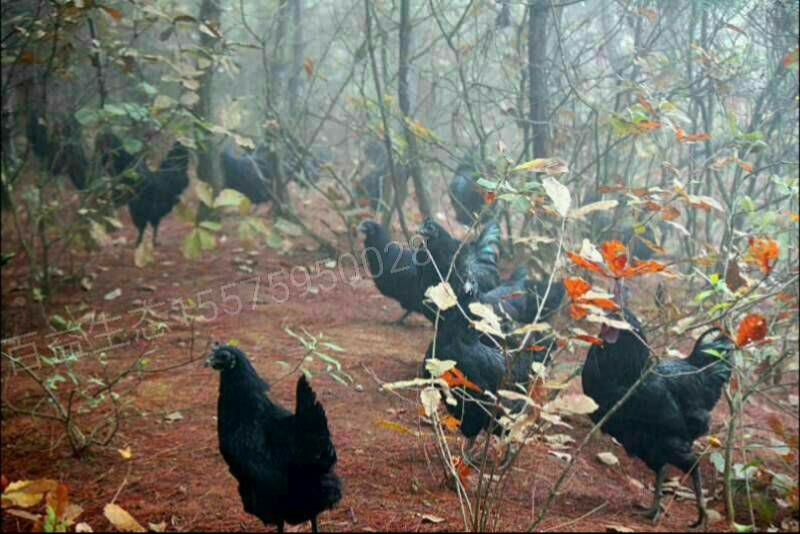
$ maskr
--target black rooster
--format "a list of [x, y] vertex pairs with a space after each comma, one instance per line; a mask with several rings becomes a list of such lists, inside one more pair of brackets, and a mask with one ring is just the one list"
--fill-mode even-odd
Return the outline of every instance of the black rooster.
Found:
[[[439, 224], [428, 217], [418, 229], [418, 233], [422, 240], [422, 245], [415, 253], [415, 259], [418, 269], [418, 283], [422, 296], [428, 288], [437, 285], [443, 280], [449, 282], [457, 298], [461, 299], [468, 295], [473, 296], [491, 291], [501, 282], [497, 266], [498, 255], [497, 251], [500, 241], [500, 228], [496, 221], [490, 221], [474, 241], [464, 243], [454, 238]], [[431, 321], [435, 320], [436, 311], [426, 307], [424, 313]]]
[[370, 220], [364, 220], [358, 226], [358, 230], [364, 233], [364, 243], [368, 270], [381, 294], [398, 302], [404, 308], [404, 315], [395, 322], [401, 323], [413, 312], [424, 313], [421, 295], [417, 278], [417, 268], [414, 262], [414, 252], [390, 240], [384, 228], [377, 222]]
[[136, 246], [140, 245], [148, 223], [153, 227], [153, 245], [157, 247], [157, 234], [161, 219], [169, 213], [179, 201], [180, 196], [189, 184], [189, 179], [187, 173], [190, 155], [188, 149], [178, 142], [174, 144], [156, 171], [151, 171], [141, 158], [137, 158], [126, 151], [117, 137], [108, 133], [102, 135], [98, 142], [102, 154], [102, 158], [106, 163], [110, 161], [113, 172], [119, 181], [113, 197], [115, 206], [127, 203], [132, 220], [138, 231]]
[[244, 353], [235, 347], [216, 345], [205, 364], [221, 372], [218, 402], [218, 431], [220, 451], [232, 474], [239, 484], [239, 492], [244, 510], [257, 517], [266, 524], [275, 524], [279, 532], [283, 531], [284, 523], [296, 524], [310, 520], [313, 532], [318, 532], [317, 515], [332, 507], [342, 498], [341, 483], [334, 470], [337, 458], [328, 427], [325, 412], [303, 374], [298, 380], [296, 391], [296, 408], [294, 414], [270, 400], [267, 394], [269, 386], [257, 373]]
[[[642, 459], [656, 474], [653, 506], [643, 513], [648, 517], [656, 520], [660, 513], [660, 500], [666, 465], [671, 464], [692, 475], [699, 517], [693, 527], [705, 523], [706, 517], [698, 459], [692, 449], [693, 442], [709, 431], [710, 413], [720, 398], [722, 389], [731, 377], [730, 357], [735, 347], [733, 342], [718, 329], [712, 328], [699, 337], [690, 356], [684, 360], [669, 360], [658, 363], [634, 393], [603, 425], [602, 430], [622, 444], [628, 454]], [[632, 331], [614, 329], [604, 325], [601, 332], [603, 345], [592, 345], [581, 373], [584, 393], [595, 400], [599, 407], [590, 417], [596, 423], [617, 403], [651, 363], [650, 354], [640, 323], [631, 311], [625, 309], [624, 318], [633, 327]]]

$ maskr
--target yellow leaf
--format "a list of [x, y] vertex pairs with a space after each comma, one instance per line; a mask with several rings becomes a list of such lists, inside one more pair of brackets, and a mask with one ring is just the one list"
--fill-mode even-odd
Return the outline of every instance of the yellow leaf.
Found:
[[116, 504], [109, 503], [104, 506], [104, 515], [114, 527], [124, 532], [147, 532], [147, 530], [141, 525], [125, 510]]
[[130, 447], [127, 447], [123, 449], [117, 449], [120, 455], [123, 459], [127, 460], [131, 459], [132, 455], [132, 451]]
[[547, 159], [535, 159], [521, 164], [512, 169], [513, 171], [528, 170], [536, 170], [543, 166]]
[[31, 480], [16, 481], [8, 485], [2, 495], [2, 505], [5, 507], [12, 505], [27, 508], [38, 504], [42, 499], [45, 493], [56, 490], [58, 484], [57, 481], [48, 479]]
[[384, 419], [380, 419], [375, 422], [377, 426], [398, 432], [405, 433], [413, 434], [415, 432], [397, 422], [389, 421]]

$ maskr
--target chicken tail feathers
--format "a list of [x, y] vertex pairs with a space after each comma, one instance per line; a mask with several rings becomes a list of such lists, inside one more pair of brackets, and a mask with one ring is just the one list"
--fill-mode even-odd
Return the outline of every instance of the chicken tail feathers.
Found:
[[327, 418], [323, 406], [317, 401], [316, 396], [307, 380], [305, 375], [301, 375], [297, 383], [296, 396], [296, 411], [294, 419], [295, 423], [294, 427], [296, 448], [295, 453], [295, 463], [316, 470], [321, 473], [328, 472], [337, 461], [335, 449], [331, 440], [327, 422]]
[[491, 220], [485, 226], [475, 243], [475, 250], [477, 260], [482, 263], [489, 263], [495, 266], [498, 258], [497, 249], [500, 244], [500, 227], [496, 220]]

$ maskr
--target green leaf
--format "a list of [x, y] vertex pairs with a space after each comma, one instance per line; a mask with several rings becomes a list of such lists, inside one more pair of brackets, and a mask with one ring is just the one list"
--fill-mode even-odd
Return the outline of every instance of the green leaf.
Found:
[[201, 254], [202, 247], [198, 229], [194, 229], [188, 234], [187, 234], [183, 241], [181, 250], [184, 257], [191, 260], [199, 258]]
[[341, 371], [341, 363], [335, 359], [323, 353], [314, 350], [314, 354], [323, 361], [335, 367], [337, 371]]
[[345, 351], [344, 349], [337, 345], [333, 343], [329, 342], [322, 342], [322, 345], [336, 352], [344, 353]]
[[213, 207], [218, 208], [232, 206], [240, 208], [240, 214], [245, 214], [250, 210], [251, 204], [250, 200], [246, 196], [239, 192], [232, 189], [223, 189], [216, 197]]
[[210, 250], [216, 247], [216, 240], [213, 234], [208, 230], [204, 228], [200, 227], [197, 230], [199, 238], [200, 245], [202, 250]]
[[209, 184], [198, 180], [195, 184], [195, 191], [200, 201], [209, 207], [213, 207], [213, 201], [212, 190]]
[[733, 524], [735, 531], [741, 533], [745, 533], [754, 532], [754, 529], [755, 530], [753, 525], [744, 525], [734, 522]]
[[221, 223], [214, 221], [201, 221], [198, 226], [212, 232], [216, 232], [220, 230], [222, 226]]
[[123, 149], [131, 154], [136, 154], [140, 152], [143, 148], [142, 142], [138, 139], [127, 137], [123, 139]]
[[147, 95], [151, 97], [156, 96], [154, 95], [158, 94], [158, 90], [152, 85], [146, 82], [143, 82], [139, 84], [140, 89]]
[[349, 385], [344, 379], [338, 376], [335, 372], [331, 371], [327, 374], [336, 381], [345, 386]]
[[495, 191], [498, 187], [498, 182], [485, 179], [486, 178], [479, 178], [476, 183], [481, 187], [490, 191]]
[[714, 290], [706, 290], [701, 292], [696, 295], [695, 296], [693, 300], [696, 302], [701, 302], [711, 296], [714, 292]]
[[83, 126], [87, 126], [93, 124], [98, 121], [99, 117], [98, 111], [94, 109], [83, 108], [75, 113], [75, 119]]
[[725, 466], [725, 461], [723, 456], [719, 451], [714, 451], [709, 455], [709, 459], [712, 464], [719, 473], [723, 473]]

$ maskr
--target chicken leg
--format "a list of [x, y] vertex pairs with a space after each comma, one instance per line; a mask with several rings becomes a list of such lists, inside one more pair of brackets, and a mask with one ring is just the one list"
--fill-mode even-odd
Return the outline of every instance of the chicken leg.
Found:
[[690, 525], [691, 528], [696, 528], [707, 523], [707, 515], [701, 480], [701, 476], [699, 466], [695, 465], [692, 471], [693, 484], [697, 502], [698, 516], [698, 520]]
[[654, 496], [653, 503], [650, 508], [645, 508], [637, 513], [655, 522], [659, 519], [661, 512], [661, 507], [660, 503], [662, 495], [662, 487], [666, 472], [666, 467], [664, 466], [659, 469], [656, 473]]

